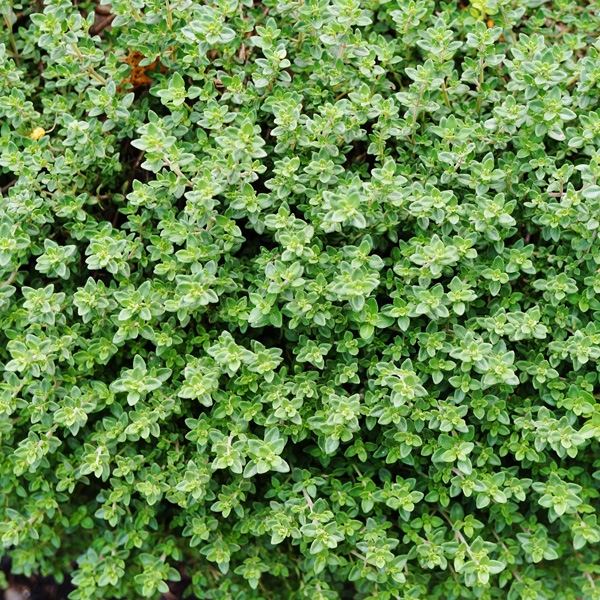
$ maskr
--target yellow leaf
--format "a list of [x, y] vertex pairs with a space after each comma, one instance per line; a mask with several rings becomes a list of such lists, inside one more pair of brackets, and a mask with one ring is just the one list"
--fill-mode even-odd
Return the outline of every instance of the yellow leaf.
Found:
[[46, 133], [46, 131], [41, 127], [36, 127], [33, 131], [28, 137], [34, 140], [38, 140], [43, 137]]

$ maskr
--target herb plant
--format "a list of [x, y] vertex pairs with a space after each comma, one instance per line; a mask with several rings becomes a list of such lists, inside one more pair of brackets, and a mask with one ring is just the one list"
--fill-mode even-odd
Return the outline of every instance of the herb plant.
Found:
[[472, 0], [470, 4], [424, 0], [112, 0], [110, 7], [87, 0], [0, 0], [0, 471], [0, 539], [16, 573], [72, 574], [74, 600], [157, 598], [179, 579], [201, 600], [459, 600], [600, 600], [600, 404], [598, 364], [600, 351], [600, 6], [596, 0]]

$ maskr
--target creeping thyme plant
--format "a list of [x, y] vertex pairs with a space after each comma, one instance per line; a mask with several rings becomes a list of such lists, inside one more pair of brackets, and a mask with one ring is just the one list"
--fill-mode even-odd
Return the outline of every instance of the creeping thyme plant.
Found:
[[177, 584], [201, 600], [491, 600], [600, 600], [600, 238], [600, 5], [594, 0], [277, 0], [107, 0], [0, 0], [0, 540], [15, 573], [73, 577], [72, 600], [156, 599]]

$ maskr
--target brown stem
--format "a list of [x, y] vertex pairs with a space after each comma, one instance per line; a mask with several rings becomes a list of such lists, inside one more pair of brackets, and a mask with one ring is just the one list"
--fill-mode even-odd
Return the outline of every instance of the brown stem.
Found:
[[10, 285], [14, 282], [18, 273], [20, 266], [18, 266], [9, 277], [6, 281], [0, 284], [0, 288], [3, 287]]
[[13, 180], [1, 188], [1, 193], [3, 194], [11, 187], [17, 182], [17, 180]]

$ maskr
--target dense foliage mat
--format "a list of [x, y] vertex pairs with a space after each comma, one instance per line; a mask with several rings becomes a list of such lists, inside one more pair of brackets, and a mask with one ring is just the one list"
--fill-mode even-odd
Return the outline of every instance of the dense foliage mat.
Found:
[[73, 600], [156, 598], [181, 578], [201, 600], [322, 599], [432, 600], [437, 599], [592, 600], [600, 598], [600, 409], [598, 379], [600, 344], [600, 5], [586, 0], [476, 0], [469, 5], [429, 0], [113, 0], [111, 8], [87, 0], [1, 1], [0, 92], [0, 538], [17, 574], [73, 575]]

